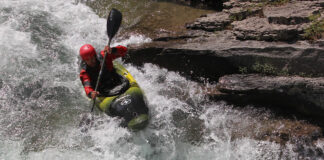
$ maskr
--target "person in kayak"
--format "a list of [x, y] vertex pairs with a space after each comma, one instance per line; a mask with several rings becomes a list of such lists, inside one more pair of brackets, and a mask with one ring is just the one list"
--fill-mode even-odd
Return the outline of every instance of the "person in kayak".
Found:
[[[129, 85], [127, 80], [121, 75], [117, 74], [113, 66], [113, 60], [117, 58], [125, 56], [127, 52], [127, 48], [121, 45], [111, 48], [111, 53], [109, 53], [109, 49], [107, 45], [104, 50], [97, 54], [93, 46], [89, 44], [84, 44], [80, 49], [80, 56], [82, 59], [80, 67], [81, 67], [80, 75], [80, 79], [85, 90], [87, 96], [93, 99], [97, 96], [110, 96], [118, 94], [124, 88]], [[95, 91], [96, 84], [100, 70], [101, 66], [100, 64], [103, 62], [104, 54], [107, 53], [104, 66], [103, 68], [102, 75], [97, 91]]]

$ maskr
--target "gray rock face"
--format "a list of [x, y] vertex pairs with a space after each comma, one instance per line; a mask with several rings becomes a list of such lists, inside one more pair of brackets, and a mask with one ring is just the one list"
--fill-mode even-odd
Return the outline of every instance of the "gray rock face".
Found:
[[241, 40], [251, 40], [274, 41], [294, 41], [304, 39], [304, 30], [311, 25], [311, 21], [310, 17], [316, 14], [321, 14], [323, 7], [323, 2], [319, 1], [296, 1], [280, 6], [262, 6], [261, 3], [256, 3], [236, 1], [230, 1], [225, 3], [228, 9], [218, 13], [210, 14], [204, 17], [197, 19], [194, 23], [186, 25], [188, 29], [199, 29], [209, 31], [215, 31], [224, 30], [232, 25], [237, 38]]
[[300, 1], [295, 3], [289, 4], [291, 3], [282, 6], [276, 7], [266, 7], [264, 10], [264, 14], [267, 19], [268, 17], [269, 23], [291, 25], [295, 25], [305, 23], [309, 23], [310, 21], [309, 17], [312, 15], [316, 14], [320, 14], [320, 12], [322, 8], [317, 6], [316, 4], [318, 4], [315, 2], [304, 1]]
[[[246, 3], [241, 4], [240, 2], [240, 7], [236, 6], [236, 7], [225, 10], [222, 12], [217, 12], [212, 14], [208, 14], [199, 18], [194, 22], [186, 25], [187, 29], [196, 29], [208, 31], [210, 32], [217, 31], [225, 30], [233, 21], [239, 21], [245, 19], [250, 16], [257, 15], [262, 15], [262, 8], [260, 7], [250, 7], [251, 3], [246, 4]], [[232, 3], [236, 3], [238, 2], [234, 2]]]
[[220, 33], [207, 36], [186, 39], [182, 41], [173, 41], [155, 42], [141, 46], [130, 46], [129, 51], [129, 55], [126, 59], [126, 62], [131, 62], [137, 64], [141, 64], [146, 62], [155, 63], [172, 70], [179, 71], [196, 79], [200, 76], [209, 78], [212, 80], [217, 81], [219, 77], [227, 74], [240, 73], [239, 68], [246, 68], [249, 70], [259, 66], [257, 64], [267, 65], [275, 74], [285, 70], [289, 74], [294, 74], [318, 76], [323, 76], [324, 72], [324, 49], [318, 45], [310, 44], [304, 41], [300, 41], [294, 44], [289, 44], [277, 42], [251, 41], [252, 40], [242, 41], [236, 40], [234, 35], [231, 32], [225, 31], [220, 32]]
[[232, 24], [234, 27], [235, 34], [238, 39], [243, 40], [254, 40], [275, 41], [292, 41], [298, 39], [302, 39], [303, 30], [307, 28], [309, 26], [307, 25], [291, 25], [287, 26], [285, 25], [271, 24], [269, 23], [267, 18], [264, 18], [253, 17], [246, 19], [246, 20], [233, 22]]
[[311, 115], [324, 116], [324, 77], [316, 78], [290, 77], [278, 77], [262, 76], [254, 74], [243, 75], [235, 74], [233, 75], [228, 75], [220, 78], [217, 87], [220, 91], [225, 93], [232, 94], [240, 94], [248, 96], [256, 96], [261, 99], [268, 99], [268, 101], [278, 101], [283, 104], [287, 105], [300, 111]]
[[220, 12], [215, 12], [217, 13], [209, 14], [198, 19], [194, 23], [188, 24], [185, 26], [189, 29], [196, 29], [208, 31], [212, 32], [213, 31], [217, 31], [224, 30], [226, 26], [227, 26], [232, 22], [230, 18], [228, 13]]
[[245, 6], [245, 7], [241, 8], [243, 7], [238, 7], [232, 8], [228, 10], [224, 10], [225, 13], [229, 13], [230, 15], [230, 19], [233, 21], [239, 21], [245, 19], [250, 16], [259, 15], [263, 15], [263, 12], [262, 7], [258, 7]]

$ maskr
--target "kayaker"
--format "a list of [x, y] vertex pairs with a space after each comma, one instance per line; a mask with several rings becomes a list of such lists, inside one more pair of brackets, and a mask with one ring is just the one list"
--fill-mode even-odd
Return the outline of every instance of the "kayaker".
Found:
[[[127, 52], [127, 48], [120, 45], [116, 47], [111, 48], [111, 52], [110, 54], [108, 46], [105, 46], [104, 50], [97, 54], [93, 46], [89, 44], [84, 44], [80, 49], [80, 55], [82, 59], [81, 64], [80, 79], [84, 87], [87, 97], [94, 99], [96, 96], [101, 95], [105, 96], [109, 95], [111, 90], [115, 87], [123, 83], [123, 77], [116, 73], [116, 72], [113, 66], [113, 60], [117, 58], [125, 56]], [[105, 51], [107, 54], [105, 64], [103, 68], [102, 76], [96, 93], [95, 91], [95, 87], [100, 70], [101, 64], [103, 60]]]

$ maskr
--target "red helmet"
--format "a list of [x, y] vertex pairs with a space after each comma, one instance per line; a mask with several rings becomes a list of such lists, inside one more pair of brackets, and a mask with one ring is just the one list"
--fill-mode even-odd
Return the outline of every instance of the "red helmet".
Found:
[[89, 44], [87, 44], [83, 45], [80, 49], [80, 55], [83, 60], [87, 60], [91, 58], [96, 55], [96, 52], [93, 46]]

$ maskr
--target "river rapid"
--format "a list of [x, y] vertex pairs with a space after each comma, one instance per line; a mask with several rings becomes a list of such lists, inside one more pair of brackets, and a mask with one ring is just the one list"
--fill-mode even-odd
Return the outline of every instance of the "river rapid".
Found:
[[[95, 109], [94, 116], [94, 125], [86, 132], [81, 132], [79, 124], [83, 116], [90, 112], [90, 103], [86, 97], [79, 78], [79, 63], [78, 50], [83, 44], [88, 43], [93, 44], [99, 51], [108, 41], [106, 34], [106, 18], [100, 18], [96, 12], [85, 3], [72, 0], [0, 0], [0, 7], [0, 114], [0, 159], [6, 160], [17, 159], [32, 160], [55, 159], [60, 160], [64, 159], [93, 160], [101, 159], [122, 160], [185, 160], [246, 159], [302, 159], [306, 158], [317, 159], [321, 158], [319, 154], [307, 154], [305, 150], [300, 150], [294, 143], [281, 144], [254, 138], [265, 121], [276, 121], [275, 117], [272, 112], [264, 108], [255, 108], [251, 106], [240, 108], [234, 107], [223, 102], [214, 102], [209, 100], [205, 93], [205, 88], [214, 85], [207, 82], [203, 85], [187, 79], [174, 72], [169, 71], [152, 64], [146, 64], [140, 68], [129, 64], [124, 64], [138, 82], [146, 95], [151, 115], [150, 122], [147, 128], [138, 132], [132, 132], [119, 126], [120, 119], [110, 117]], [[157, 2], [139, 1], [135, 4], [130, 1], [113, 0], [111, 7], [126, 6], [120, 10], [132, 9], [139, 15], [134, 18], [132, 12], [125, 14], [126, 21], [123, 29], [136, 24], [140, 19], [144, 9]], [[150, 42], [150, 39], [135, 33], [125, 38], [117, 38], [111, 46]], [[308, 150], [315, 150], [306, 144], [299, 144]], [[317, 149], [323, 150], [323, 143], [317, 143]]]

